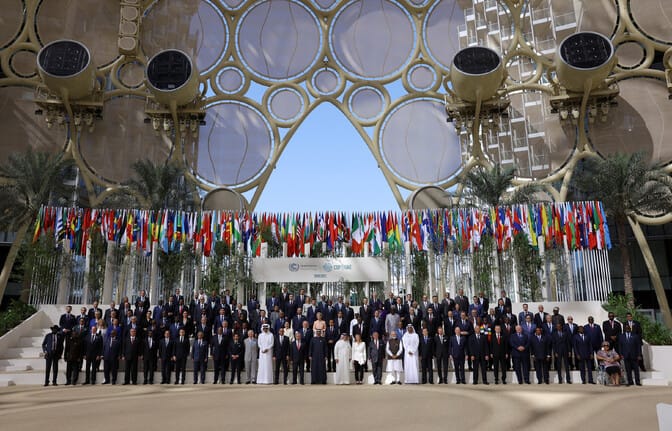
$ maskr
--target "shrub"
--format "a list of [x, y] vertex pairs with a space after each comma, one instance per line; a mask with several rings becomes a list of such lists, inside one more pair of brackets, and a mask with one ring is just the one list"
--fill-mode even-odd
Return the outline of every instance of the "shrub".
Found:
[[627, 312], [632, 313], [633, 319], [639, 321], [641, 325], [643, 339], [648, 343], [652, 345], [672, 345], [672, 332], [666, 326], [659, 322], [654, 321], [647, 316], [641, 313], [638, 306], [632, 307], [628, 306], [628, 297], [623, 295], [611, 294], [606, 302], [603, 306], [608, 312], [613, 312], [619, 321], [625, 322]]
[[19, 301], [12, 300], [6, 311], [0, 314], [0, 336], [1, 336], [20, 324], [24, 320], [34, 314], [37, 310], [32, 306]]

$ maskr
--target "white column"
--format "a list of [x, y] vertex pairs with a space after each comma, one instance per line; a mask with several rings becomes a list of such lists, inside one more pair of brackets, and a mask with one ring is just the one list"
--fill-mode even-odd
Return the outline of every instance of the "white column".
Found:
[[[151, 304], [157, 304], [159, 296], [158, 274], [159, 270], [158, 265], [158, 255], [159, 245], [157, 241], [154, 241], [152, 245], [151, 259], [150, 278], [150, 291], [149, 295]], [[185, 301], [186, 303], [186, 296]]]
[[116, 263], [114, 260], [114, 251], [116, 247], [116, 243], [113, 241], [108, 241], [107, 244], [106, 259], [104, 277], [102, 297], [102, 304], [109, 304], [112, 300], [113, 287], [114, 267]]
[[[71, 283], [71, 268], [66, 268], [66, 262], [70, 260], [64, 255], [69, 252], [69, 246], [64, 238], [62, 247], [61, 266], [61, 277], [58, 284], [57, 304], [64, 304], [68, 303], [69, 296]], [[85, 293], [83, 293], [82, 303], [86, 304], [84, 297]]]

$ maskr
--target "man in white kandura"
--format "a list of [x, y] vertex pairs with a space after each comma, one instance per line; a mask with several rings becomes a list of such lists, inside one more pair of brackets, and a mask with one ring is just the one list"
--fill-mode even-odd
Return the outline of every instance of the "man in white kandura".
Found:
[[350, 384], [350, 371], [351, 351], [351, 347], [347, 339], [349, 337], [344, 333], [336, 343], [334, 349], [334, 355], [336, 362], [336, 370], [334, 378], [334, 384]]
[[273, 384], [273, 351], [274, 337], [270, 332], [268, 324], [262, 324], [262, 333], [260, 333], [258, 338], [259, 356], [259, 362], [258, 360], [259, 367], [257, 375], [257, 384]]
[[406, 384], [419, 384], [418, 363], [418, 357], [419, 337], [415, 332], [413, 327], [410, 323], [407, 327], [407, 331], [404, 335], [402, 341], [404, 348], [404, 375]]

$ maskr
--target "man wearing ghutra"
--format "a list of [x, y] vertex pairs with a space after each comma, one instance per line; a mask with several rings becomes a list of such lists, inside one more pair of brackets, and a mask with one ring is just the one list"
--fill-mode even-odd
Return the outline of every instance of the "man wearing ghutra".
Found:
[[351, 348], [347, 334], [343, 333], [339, 341], [336, 342], [334, 351], [336, 362], [336, 372], [334, 378], [334, 384], [350, 384], [350, 374]]
[[259, 355], [257, 379], [257, 384], [273, 384], [273, 352], [274, 338], [269, 329], [271, 327], [267, 324], [262, 324], [262, 332], [259, 334], [258, 339]]

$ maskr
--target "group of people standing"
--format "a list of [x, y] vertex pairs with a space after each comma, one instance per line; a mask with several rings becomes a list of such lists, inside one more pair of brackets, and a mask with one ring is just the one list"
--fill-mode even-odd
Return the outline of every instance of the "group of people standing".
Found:
[[350, 384], [354, 368], [354, 384], [362, 384], [370, 363], [373, 384], [382, 384], [383, 369], [387, 370], [389, 383], [405, 384], [433, 383], [436, 369], [439, 384], [448, 384], [448, 369], [454, 369], [456, 384], [467, 384], [466, 369], [472, 371], [472, 384], [488, 384], [488, 371], [493, 370], [495, 384], [506, 384], [508, 372], [513, 369], [520, 384], [530, 383], [530, 371], [534, 368], [538, 383], [550, 383], [550, 369], [554, 367], [560, 383], [571, 383], [570, 369], [580, 369], [582, 383], [593, 383], [596, 359], [613, 376], [616, 372], [615, 364], [624, 362], [629, 384], [640, 384], [639, 369], [641, 362], [641, 326], [630, 317], [621, 324], [612, 315], [600, 326], [590, 317], [585, 325], [577, 325], [569, 315], [566, 320], [555, 307], [552, 314], [544, 312], [542, 304], [535, 314], [523, 303], [520, 314], [511, 313], [511, 301], [503, 290], [494, 308], [483, 293], [469, 300], [461, 290], [454, 299], [447, 292], [443, 298], [423, 296], [419, 301], [391, 294], [384, 302], [375, 296], [364, 298], [357, 312], [342, 298], [309, 298], [302, 289], [295, 297], [284, 289], [266, 300], [266, 309], [252, 296], [245, 309], [226, 292], [220, 296], [197, 292], [187, 305], [179, 291], [150, 309], [149, 297], [142, 290], [132, 306], [126, 297], [118, 308], [114, 302], [103, 312], [96, 301], [90, 309], [82, 307], [79, 315], [73, 315], [70, 305], [42, 344], [47, 367], [44, 385], [57, 384], [58, 362], [63, 355], [67, 365], [65, 385], [78, 384], [80, 370], [85, 369], [85, 384], [95, 384], [99, 366], [103, 364], [104, 384], [116, 384], [119, 367], [123, 364], [123, 384], [136, 384], [141, 363], [143, 384], [153, 384], [155, 374], [160, 375], [160, 384], [184, 384], [189, 358], [193, 367], [193, 384], [204, 383], [210, 358], [214, 373], [213, 383], [234, 382], [241, 384], [241, 372], [245, 370], [246, 384], [288, 384], [290, 371], [292, 384], [305, 384], [304, 373], [310, 373], [311, 384], [327, 384], [327, 372], [334, 372], [334, 384]]

